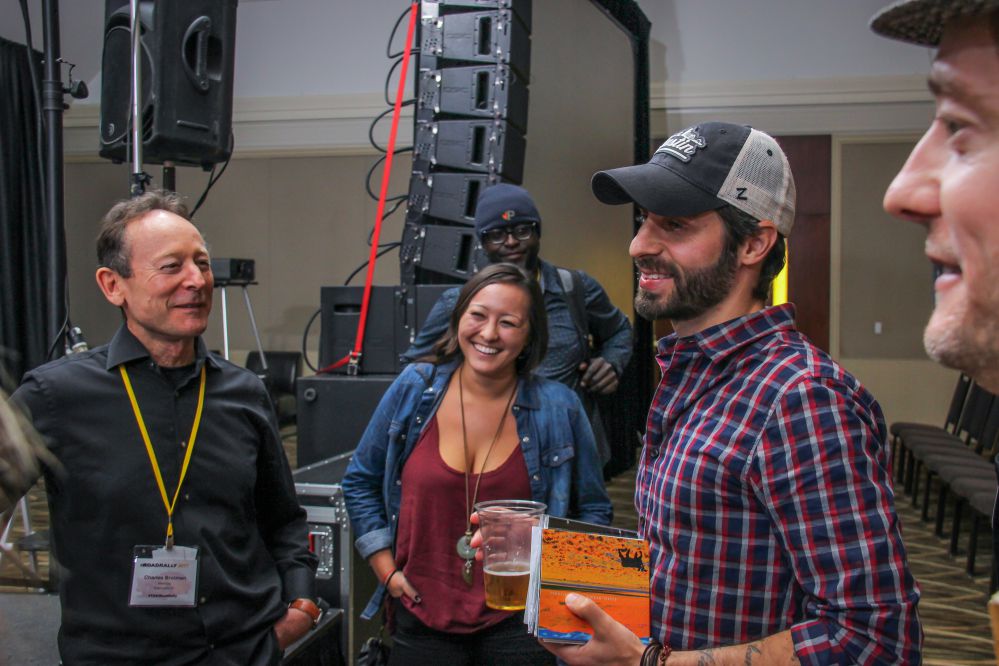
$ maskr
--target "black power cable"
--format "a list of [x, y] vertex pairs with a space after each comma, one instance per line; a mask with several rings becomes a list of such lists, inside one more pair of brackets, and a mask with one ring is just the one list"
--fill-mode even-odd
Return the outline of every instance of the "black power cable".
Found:
[[[388, 106], [394, 107], [395, 101], [390, 99], [389, 94], [389, 85], [391, 81], [391, 77], [395, 70], [402, 63], [402, 56], [393, 62], [386, 77], [383, 88], [383, 92], [385, 101]], [[403, 101], [403, 106], [415, 103], [416, 97]], [[418, 54], [420, 50], [414, 49], [410, 51], [410, 55]]]
[[[216, 176], [216, 165], [213, 165], [210, 174], [208, 182], [204, 190], [190, 213], [189, 217], [193, 219], [195, 215], [206, 199], [210, 191], [217, 181], [221, 178], [229, 164], [232, 156], [232, 150], [226, 159], [221, 169]], [[230, 141], [233, 141], [231, 136]]]
[[[385, 249], [383, 249], [375, 255], [375, 258], [379, 258], [390, 251], [396, 249], [403, 244], [400, 242], [394, 242], [378, 246]], [[355, 276], [368, 266], [371, 260], [365, 260], [362, 264], [357, 267], [347, 278], [344, 283], [344, 286], [348, 286]]]
[[[373, 121], [369, 124], [368, 133], [369, 144], [382, 154], [387, 153], [387, 149], [379, 145], [374, 138], [373, 132], [378, 123], [384, 118], [394, 111], [394, 108], [388, 108], [376, 116]], [[403, 107], [411, 105], [415, 103], [415, 100], [407, 100], [402, 103]], [[397, 153], [404, 149], [397, 149]]]
[[[385, 161], [387, 157], [387, 153], [378, 158], [369, 169], [365, 178], [365, 190], [371, 199], [378, 201], [380, 197], [373, 192], [370, 180], [376, 168]], [[414, 151], [412, 146], [394, 150], [393, 155]], [[386, 202], [408, 198], [408, 193], [387, 198]]]
[[302, 348], [301, 348], [303, 359], [308, 368], [314, 372], [318, 372], [318, 368], [314, 366], [309, 359], [307, 345], [309, 333], [312, 325], [317, 317], [321, 314], [322, 308], [320, 307], [312, 314], [307, 323], [303, 334], [302, 343]]
[[403, 51], [393, 54], [391, 51], [391, 46], [402, 20], [409, 15], [411, 8], [407, 6], [407, 8], [400, 14], [395, 23], [390, 34], [386, 47], [386, 58], [393, 59], [399, 57], [403, 54]]

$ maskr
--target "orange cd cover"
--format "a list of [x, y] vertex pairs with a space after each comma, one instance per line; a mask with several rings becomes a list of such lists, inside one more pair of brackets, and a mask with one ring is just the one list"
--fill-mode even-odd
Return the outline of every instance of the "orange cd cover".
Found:
[[592, 639], [592, 629], [588, 624], [571, 613], [565, 606], [564, 597], [571, 592], [581, 593], [592, 599], [614, 618], [625, 625], [644, 641], [649, 639], [649, 562], [648, 545], [642, 539], [565, 530], [539, 528], [535, 536], [537, 566], [532, 567], [533, 576], [527, 621], [534, 635], [543, 640], [556, 642], [581, 643]]

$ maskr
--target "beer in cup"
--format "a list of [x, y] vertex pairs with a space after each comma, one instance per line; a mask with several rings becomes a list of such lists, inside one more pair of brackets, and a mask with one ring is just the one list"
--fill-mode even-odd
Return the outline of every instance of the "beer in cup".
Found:
[[547, 507], [544, 503], [524, 500], [497, 500], [477, 503], [474, 508], [478, 514], [482, 540], [486, 606], [500, 610], [524, 610], [526, 603], [530, 570], [531, 540], [531, 530]]

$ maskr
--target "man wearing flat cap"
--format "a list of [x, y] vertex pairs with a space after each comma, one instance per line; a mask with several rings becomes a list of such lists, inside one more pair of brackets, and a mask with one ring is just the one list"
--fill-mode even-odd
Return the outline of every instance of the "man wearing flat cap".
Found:
[[[948, 367], [959, 369], [992, 393], [999, 393], [999, 221], [995, 220], [999, 204], [999, 64], [999, 0], [910, 0], [889, 5], [871, 20], [872, 30], [884, 36], [938, 49], [929, 73], [929, 87], [936, 100], [936, 116], [885, 194], [884, 209], [891, 214], [927, 228], [926, 255], [935, 268], [935, 307], [924, 333], [924, 344], [930, 357]], [[964, 475], [951, 481], [951, 488], [966, 497], [972, 506], [993, 508], [993, 568], [999, 559], [999, 503], [996, 480], [986, 470], [972, 471], [965, 468]]]
[[651, 645], [647, 646], [583, 595], [568, 595], [567, 606], [594, 626], [594, 639], [582, 646], [545, 646], [570, 664], [856, 664], [919, 663], [922, 634], [916, 612], [918, 592], [907, 565], [889, 474], [884, 419], [879, 405], [860, 383], [794, 328], [794, 305], [766, 306], [772, 281], [784, 265], [785, 243], [794, 225], [795, 185], [786, 157], [772, 137], [745, 126], [709, 121], [672, 135], [646, 164], [597, 172], [592, 181], [595, 196], [606, 204], [637, 204], [645, 217], [629, 248], [639, 274], [636, 309], [644, 318], [671, 320], [675, 332], [658, 341], [657, 359], [663, 374], [651, 407], [637, 474], [635, 499], [640, 533], [650, 544]]
[[[536, 373], [577, 390], [586, 409], [604, 462], [609, 458], [609, 445], [592, 394], [607, 395], [616, 391], [623, 371], [631, 356], [632, 342], [630, 323], [625, 315], [611, 303], [602, 286], [585, 272], [558, 267], [540, 259], [541, 217], [530, 194], [522, 187], [503, 183], [486, 188], [477, 201], [475, 216], [475, 231], [491, 263], [506, 262], [515, 264], [539, 280], [548, 317], [549, 341], [547, 352]], [[429, 354], [433, 346], [446, 331], [459, 291], [456, 287], [444, 292], [430, 313], [410, 348], [402, 357], [407, 361], [414, 361]]]

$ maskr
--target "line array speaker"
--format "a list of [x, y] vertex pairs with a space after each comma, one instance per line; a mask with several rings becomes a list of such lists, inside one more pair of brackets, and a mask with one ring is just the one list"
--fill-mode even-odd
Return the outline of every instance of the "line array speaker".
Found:
[[523, 134], [505, 122], [488, 120], [445, 120], [432, 123], [422, 123], [418, 125], [414, 144], [413, 157], [415, 169], [443, 166], [489, 174], [497, 174], [507, 180], [520, 183], [523, 176], [523, 165], [526, 143]]
[[413, 163], [406, 220], [400, 251], [400, 273], [404, 284], [461, 283], [487, 262], [472, 229], [477, 199], [483, 189], [498, 182], [522, 183], [526, 142], [530, 56], [531, 0], [425, 0], [421, 3], [420, 68], [417, 84]]
[[525, 78], [530, 78], [530, 34], [528, 28], [511, 10], [494, 10], [443, 15], [432, 21], [424, 21], [421, 48], [423, 54], [441, 59], [445, 64], [452, 61], [474, 62], [509, 65]]
[[450, 115], [504, 119], [522, 132], [527, 130], [528, 89], [526, 83], [507, 65], [487, 65], [482, 66], [445, 68], [437, 70], [425, 70], [421, 71], [419, 109], [432, 112], [435, 116]]
[[410, 211], [470, 226], [474, 224], [474, 217], [476, 202], [481, 191], [498, 180], [494, 175], [486, 174], [416, 171], [411, 176], [409, 192], [409, 201]]

